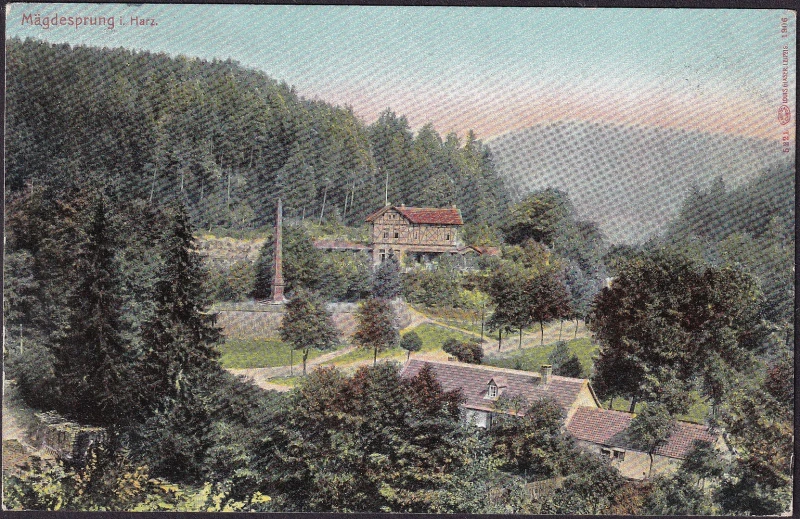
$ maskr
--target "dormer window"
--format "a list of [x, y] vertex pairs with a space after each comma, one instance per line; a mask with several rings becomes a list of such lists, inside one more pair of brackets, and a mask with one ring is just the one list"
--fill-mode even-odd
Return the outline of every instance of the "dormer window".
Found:
[[504, 377], [494, 377], [488, 381], [486, 396], [485, 398], [490, 399], [496, 399], [499, 395], [502, 389], [507, 387], [507, 383]]

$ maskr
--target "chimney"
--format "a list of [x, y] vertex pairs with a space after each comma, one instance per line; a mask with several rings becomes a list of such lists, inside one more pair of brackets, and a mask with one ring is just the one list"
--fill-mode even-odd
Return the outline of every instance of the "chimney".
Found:
[[546, 385], [549, 384], [552, 374], [552, 365], [542, 365], [541, 368], [542, 381], [542, 385]]

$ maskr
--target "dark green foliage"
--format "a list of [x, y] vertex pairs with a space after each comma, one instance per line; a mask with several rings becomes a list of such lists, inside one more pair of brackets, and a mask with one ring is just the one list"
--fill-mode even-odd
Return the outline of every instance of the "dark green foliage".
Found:
[[544, 344], [544, 322], [566, 318], [572, 315], [572, 309], [570, 305], [570, 298], [561, 276], [552, 271], [548, 271], [527, 280], [525, 286], [525, 291], [527, 295], [527, 309], [532, 321], [540, 323], [541, 337], [541, 343]]
[[725, 462], [721, 460], [719, 454], [711, 443], [696, 440], [682, 463], [680, 473], [685, 475], [694, 476], [695, 481], [701, 488], [705, 486], [706, 481], [714, 480], [720, 478], [727, 468]]
[[512, 207], [501, 227], [506, 242], [510, 244], [521, 244], [529, 240], [551, 245], [572, 211], [571, 203], [566, 194], [555, 189], [548, 189], [531, 194], [522, 201]]
[[194, 386], [201, 383], [208, 375], [220, 369], [216, 360], [220, 355], [214, 346], [221, 340], [220, 331], [215, 325], [215, 316], [204, 313], [210, 302], [205, 291], [203, 270], [200, 256], [194, 250], [194, 240], [186, 211], [180, 206], [167, 213], [169, 225], [159, 244], [163, 259], [157, 271], [153, 297], [155, 305], [154, 317], [143, 324], [142, 331], [144, 358], [141, 383], [144, 399], [156, 406], [161, 398], [179, 398], [192, 392]]
[[331, 368], [313, 371], [292, 395], [283, 424], [288, 444], [277, 452], [281, 459], [271, 474], [276, 493], [285, 501], [287, 510], [317, 512], [363, 512], [372, 511], [421, 512], [429, 511], [439, 489], [452, 480], [453, 472], [467, 463], [465, 451], [460, 448], [463, 433], [459, 423], [460, 393], [445, 393], [427, 368], [411, 380], [400, 379], [395, 365], [389, 363], [359, 370], [350, 380]]
[[795, 225], [795, 172], [791, 162], [771, 166], [745, 185], [730, 190], [719, 177], [706, 189], [694, 187], [685, 200], [679, 217], [673, 222], [664, 239], [668, 243], [687, 248], [693, 244], [702, 249], [707, 258], [717, 263], [736, 266], [743, 269], [757, 278], [765, 297], [765, 317], [779, 326], [788, 327], [792, 326], [794, 292], [793, 279]]
[[448, 269], [445, 265], [438, 265], [434, 269], [415, 269], [402, 274], [402, 293], [407, 301], [434, 308], [450, 308], [457, 307], [459, 303], [459, 294], [462, 287], [459, 274], [452, 269]]
[[668, 515], [672, 516], [695, 515], [711, 515], [716, 512], [710, 495], [690, 479], [689, 475], [681, 471], [671, 476], [659, 476], [653, 481], [651, 490], [643, 503], [642, 514], [649, 515]]
[[387, 300], [373, 298], [360, 302], [356, 316], [357, 328], [353, 336], [353, 342], [362, 348], [374, 351], [374, 362], [376, 362], [378, 352], [394, 347], [399, 341], [399, 335], [395, 321], [394, 311], [391, 305]]
[[104, 200], [97, 198], [90, 210], [76, 257], [74, 287], [66, 302], [70, 312], [62, 334], [54, 343], [54, 369], [60, 394], [56, 404], [59, 411], [84, 423], [101, 424], [118, 424], [129, 418], [132, 375], [135, 360], [122, 336], [122, 323], [120, 315], [120, 275], [115, 259], [113, 232], [109, 227]]
[[372, 276], [372, 265], [371, 258], [366, 254], [361, 253], [354, 255], [336, 252], [322, 254], [319, 270], [321, 272], [318, 292], [325, 300], [355, 302], [370, 297], [373, 289]]
[[524, 281], [527, 274], [524, 268], [515, 263], [505, 262], [490, 276], [487, 290], [496, 309], [486, 324], [489, 330], [499, 330], [510, 331], [515, 329], [520, 331], [520, 346], [521, 344], [521, 330], [533, 322], [527, 306], [528, 300], [528, 295], [525, 290]]
[[236, 302], [246, 300], [251, 292], [255, 282], [254, 270], [254, 266], [246, 261], [240, 261], [235, 263], [228, 269], [215, 272], [211, 274], [208, 282], [211, 295], [213, 300], [218, 301]]
[[[320, 286], [322, 277], [321, 263], [323, 253], [314, 247], [311, 239], [300, 226], [284, 225], [282, 239], [283, 265], [283, 275], [286, 285], [285, 290], [288, 295], [295, 289], [317, 290]], [[274, 273], [274, 237], [270, 234], [261, 250], [255, 266], [255, 282], [253, 290], [253, 296], [258, 299], [268, 299], [271, 294], [271, 286]]]
[[229, 60], [206, 61], [121, 49], [102, 49], [14, 39], [7, 41], [7, 189], [17, 193], [29, 182], [64, 186], [91, 178], [115, 201], [143, 200], [162, 207], [174, 200], [184, 203], [194, 224], [204, 228], [221, 227], [238, 230], [271, 225], [274, 221], [274, 198], [282, 197], [286, 218], [338, 219], [349, 225], [362, 222], [364, 217], [383, 204], [385, 173], [389, 174], [389, 200], [410, 205], [457, 204], [467, 220], [495, 222], [507, 203], [505, 189], [495, 173], [488, 149], [471, 134], [462, 145], [453, 133], [443, 142], [429, 126], [414, 138], [405, 119], [388, 111], [368, 128], [349, 109], [299, 97], [293, 88]]
[[306, 363], [310, 349], [326, 350], [334, 347], [338, 342], [338, 332], [333, 324], [331, 314], [326, 310], [324, 302], [317, 296], [304, 290], [296, 290], [291, 299], [285, 306], [285, 311], [279, 331], [282, 340], [292, 345], [294, 350], [302, 350], [303, 374], [306, 375]]
[[133, 448], [149, 467], [153, 475], [175, 482], [191, 484], [226, 481], [235, 483], [234, 498], [259, 490], [263, 484], [263, 476], [259, 474], [268, 460], [263, 459], [267, 441], [272, 433], [274, 416], [280, 406], [279, 398], [223, 371], [209, 375], [207, 379], [179, 399], [165, 398], [160, 401], [157, 411], [130, 431], [130, 441]]
[[605, 289], [598, 295], [589, 325], [600, 345], [599, 358], [595, 361], [594, 387], [603, 397], [639, 395], [648, 400], [660, 401], [668, 405], [671, 412], [684, 412], [690, 402], [685, 398], [693, 383], [718, 406], [734, 378], [732, 373], [746, 369], [752, 362], [752, 354], [760, 348], [765, 335], [760, 316], [760, 295], [753, 278], [733, 268], [703, 267], [680, 255], [668, 252], [656, 252], [638, 257], [623, 266], [610, 289]]
[[483, 357], [483, 350], [478, 340], [460, 341], [454, 338], [448, 338], [442, 345], [442, 349], [447, 353], [454, 356], [460, 362], [476, 364], [481, 364]]
[[571, 352], [565, 341], [559, 341], [548, 357], [548, 361], [552, 365], [554, 374], [561, 376], [578, 378], [582, 376], [583, 370], [580, 361], [575, 353]]
[[397, 259], [392, 255], [376, 267], [374, 276], [372, 293], [373, 297], [387, 299], [393, 299], [399, 296], [401, 292], [400, 265]]
[[737, 381], [719, 415], [720, 422], [728, 433], [728, 441], [739, 453], [730, 474], [723, 478], [719, 498], [724, 513], [761, 515], [779, 513], [786, 510], [790, 501], [792, 478], [793, 410], [782, 397], [782, 390], [773, 395], [774, 382], [768, 376], [766, 380], [760, 380], [752, 373]]
[[715, 497], [721, 508], [723, 514], [730, 515], [746, 515], [763, 516], [783, 514], [787, 511], [792, 500], [792, 485], [782, 485], [776, 488], [760, 479], [759, 474], [755, 473], [745, 466], [735, 466], [730, 478], [724, 479], [720, 489]]
[[610, 464], [608, 460], [588, 452], [580, 450], [574, 453], [570, 461], [570, 472], [563, 482], [563, 486], [545, 500], [542, 506], [542, 513], [547, 514], [593, 515], [608, 514], [620, 505], [619, 500], [625, 488], [623, 478]]
[[636, 449], [647, 453], [650, 459], [649, 471], [652, 475], [653, 457], [658, 447], [666, 443], [674, 426], [673, 420], [665, 406], [660, 404], [650, 404], [632, 419], [626, 433], [630, 444]]
[[410, 358], [410, 354], [413, 352], [416, 352], [420, 350], [422, 346], [422, 340], [416, 332], [410, 331], [401, 337], [400, 342], [400, 347], [407, 350], [408, 354], [407, 358]]
[[[524, 476], [530, 480], [546, 479], [566, 474], [569, 469], [571, 457], [575, 454], [573, 444], [561, 431], [563, 418], [560, 407], [553, 400], [541, 400], [531, 404], [520, 413], [510, 414], [500, 413], [496, 415], [489, 433], [493, 453], [503, 464], [501, 469]], [[505, 408], [513, 412], [518, 405], [514, 403], [498, 401], [498, 406], [501, 410]]]
[[572, 314], [569, 295], [559, 273], [551, 266], [549, 252], [534, 242], [528, 241], [522, 249], [510, 250], [511, 261], [505, 261], [490, 275], [486, 289], [496, 307], [487, 324], [490, 330], [519, 330], [521, 347], [522, 329], [539, 322], [543, 344], [543, 327], [545, 322], [568, 317]]

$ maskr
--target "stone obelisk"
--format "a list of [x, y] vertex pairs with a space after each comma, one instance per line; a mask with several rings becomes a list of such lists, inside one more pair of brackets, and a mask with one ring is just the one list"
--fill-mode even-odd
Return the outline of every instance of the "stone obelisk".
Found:
[[282, 203], [279, 197], [277, 204], [277, 212], [274, 237], [274, 274], [271, 289], [271, 298], [270, 303], [275, 304], [281, 304], [285, 302], [284, 291], [285, 284], [282, 272]]

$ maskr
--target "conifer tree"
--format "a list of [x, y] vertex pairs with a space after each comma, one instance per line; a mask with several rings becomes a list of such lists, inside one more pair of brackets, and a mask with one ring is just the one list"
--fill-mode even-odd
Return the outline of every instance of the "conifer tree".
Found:
[[402, 288], [400, 277], [400, 266], [398, 261], [394, 256], [390, 256], [376, 268], [373, 286], [373, 293], [374, 297], [388, 299], [392, 299], [400, 295]]
[[54, 345], [56, 379], [60, 390], [60, 410], [80, 421], [102, 425], [120, 423], [127, 412], [128, 396], [127, 376], [131, 366], [125, 342], [122, 337], [120, 309], [118, 264], [115, 259], [115, 244], [108, 223], [104, 199], [96, 199], [91, 208], [92, 213], [85, 228], [83, 241], [79, 247], [74, 271], [77, 278], [67, 301], [70, 312], [61, 336]]
[[153, 296], [156, 307], [153, 318], [143, 325], [142, 337], [145, 349], [145, 389], [151, 398], [170, 397], [179, 397], [189, 390], [191, 385], [207, 378], [209, 374], [220, 370], [216, 360], [220, 354], [214, 347], [220, 340], [220, 330], [215, 325], [215, 315], [210, 315], [205, 312], [208, 302], [203, 285], [203, 273], [200, 255], [194, 251], [192, 230], [185, 210], [182, 206], [170, 211], [171, 222], [162, 238], [161, 247], [163, 258], [158, 272]]

